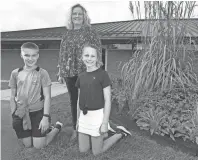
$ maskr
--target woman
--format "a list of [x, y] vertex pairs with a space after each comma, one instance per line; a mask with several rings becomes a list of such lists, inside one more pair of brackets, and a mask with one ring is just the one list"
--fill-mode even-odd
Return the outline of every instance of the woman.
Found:
[[[63, 36], [60, 47], [59, 60], [59, 65], [58, 63], [59, 71], [59, 79], [58, 77], [59, 82], [63, 82], [63, 80], [65, 80], [70, 97], [71, 109], [73, 125], [74, 131], [72, 135], [71, 139], [75, 138], [77, 134], [76, 132], [77, 110], [78, 89], [75, 86], [75, 84], [79, 74], [80, 73], [86, 70], [86, 68], [81, 59], [82, 51], [82, 49], [85, 43], [87, 43], [91, 42], [91, 43], [96, 45], [101, 51], [101, 44], [100, 40], [96, 31], [92, 29], [90, 23], [90, 19], [85, 8], [81, 5], [79, 4], [75, 4], [77, 5], [72, 6], [70, 12], [70, 14], [69, 18], [67, 22], [65, 34]], [[99, 59], [101, 59], [101, 55], [100, 54]]]

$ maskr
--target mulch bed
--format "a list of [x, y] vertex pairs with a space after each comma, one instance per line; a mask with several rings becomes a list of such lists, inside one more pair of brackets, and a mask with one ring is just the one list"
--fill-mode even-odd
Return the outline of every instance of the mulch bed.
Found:
[[112, 104], [111, 120], [118, 124], [120, 124], [137, 133], [140, 135], [145, 136], [149, 139], [153, 140], [157, 143], [163, 146], [167, 147], [167, 146], [171, 147], [175, 150], [180, 151], [187, 154], [194, 156], [198, 156], [198, 145], [195, 143], [190, 142], [192, 141], [185, 141], [181, 138], [176, 138], [175, 137], [176, 141], [173, 141], [170, 137], [166, 136], [162, 136], [154, 134], [155, 135], [151, 135], [150, 132], [146, 131], [147, 130], [142, 130], [138, 127], [136, 123], [130, 116], [127, 112], [119, 113], [118, 115], [118, 107], [115, 106], [115, 104]]

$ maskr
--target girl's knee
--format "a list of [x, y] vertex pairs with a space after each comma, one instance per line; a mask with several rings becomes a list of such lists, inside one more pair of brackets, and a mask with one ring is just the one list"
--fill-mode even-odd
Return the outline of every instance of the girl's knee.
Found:
[[79, 150], [81, 153], [88, 152], [89, 151], [91, 147], [90, 142], [90, 137], [88, 135], [81, 133], [80, 132], [78, 137], [79, 145]]
[[103, 152], [100, 150], [96, 150], [92, 149], [92, 152], [94, 156], [96, 156], [100, 154], [101, 153]]
[[86, 146], [80, 147], [79, 145], [79, 151], [82, 153], [88, 152], [90, 149], [90, 147], [89, 146], [85, 147]]

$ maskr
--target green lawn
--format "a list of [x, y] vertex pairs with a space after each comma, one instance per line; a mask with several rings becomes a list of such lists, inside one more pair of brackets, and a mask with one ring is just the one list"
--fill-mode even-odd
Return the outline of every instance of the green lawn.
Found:
[[163, 146], [150, 139], [145, 136], [140, 135], [139, 133], [132, 130], [132, 136], [127, 138], [123, 139], [117, 143], [118, 144], [105, 153], [95, 158], [89, 151], [87, 154], [83, 154], [79, 153], [77, 141], [69, 141], [71, 134], [72, 129], [71, 118], [68, 95], [64, 94], [53, 98], [52, 101], [52, 120], [53, 124], [56, 120], [59, 120], [65, 124], [61, 132], [51, 144], [47, 147], [41, 150], [31, 149], [25, 149], [22, 147], [18, 149], [16, 153], [13, 153], [16, 160], [64, 160], [62, 159], [69, 160], [127, 160], [197, 160], [198, 158], [187, 154], [180, 151], [175, 150], [169, 146]]

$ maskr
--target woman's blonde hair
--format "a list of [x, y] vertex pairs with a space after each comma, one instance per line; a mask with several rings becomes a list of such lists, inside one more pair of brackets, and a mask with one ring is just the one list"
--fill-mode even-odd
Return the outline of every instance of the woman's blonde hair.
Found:
[[83, 46], [82, 53], [82, 57], [84, 53], [84, 49], [87, 47], [89, 47], [95, 49], [97, 54], [97, 60], [96, 65], [97, 67], [101, 67], [103, 65], [102, 58], [102, 51], [100, 47], [95, 44], [87, 43]]
[[74, 8], [79, 7], [82, 9], [83, 13], [83, 26], [91, 26], [90, 21], [90, 19], [85, 8], [80, 4], [76, 4], [72, 6], [69, 11], [68, 15], [68, 19], [66, 21], [66, 28], [71, 30], [72, 29], [74, 28], [72, 20], [72, 13], [74, 9]]

